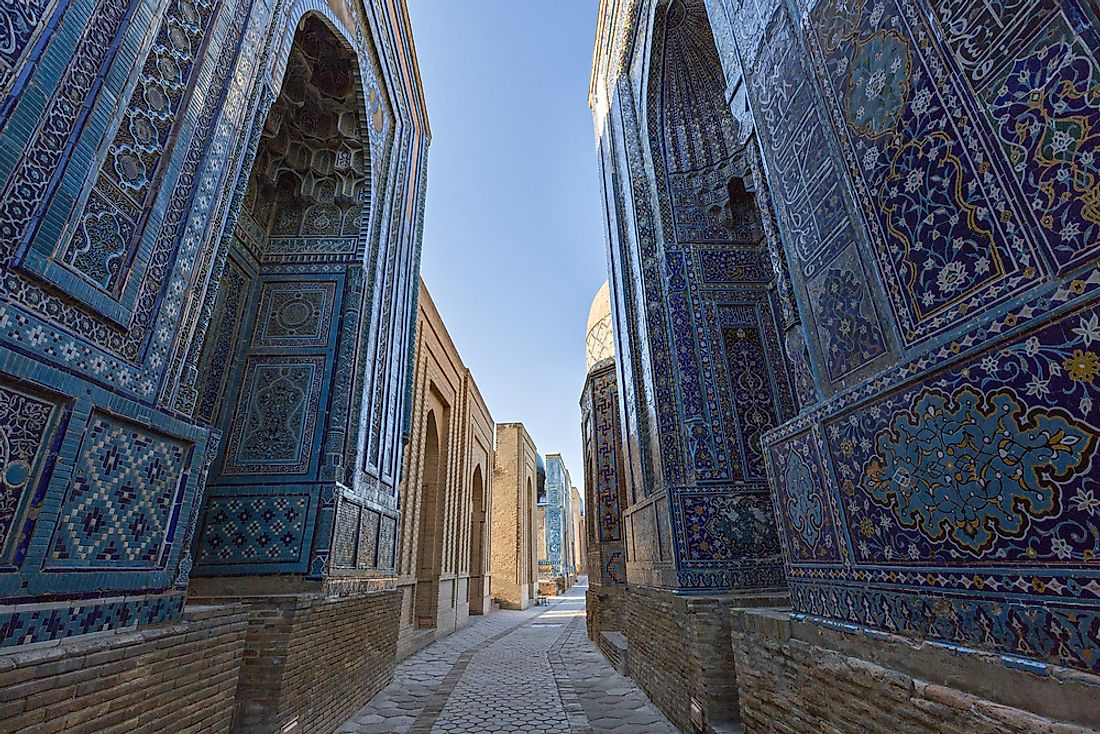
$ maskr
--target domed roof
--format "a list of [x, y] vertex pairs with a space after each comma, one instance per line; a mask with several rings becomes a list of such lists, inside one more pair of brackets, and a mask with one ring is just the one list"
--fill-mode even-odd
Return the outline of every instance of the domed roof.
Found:
[[611, 309], [609, 284], [606, 280], [597, 293], [591, 305], [586, 332], [586, 369], [591, 370], [593, 366], [602, 361], [614, 357], [614, 340], [611, 316]]

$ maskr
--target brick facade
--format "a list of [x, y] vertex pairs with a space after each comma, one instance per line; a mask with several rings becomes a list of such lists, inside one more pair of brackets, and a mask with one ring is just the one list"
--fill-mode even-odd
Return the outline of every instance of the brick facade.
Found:
[[536, 598], [538, 577], [536, 495], [538, 457], [533, 441], [521, 423], [497, 424], [494, 461], [491, 533], [493, 575], [491, 585], [491, 596], [505, 608], [524, 609]]
[[465, 366], [428, 291], [421, 280], [416, 345], [411, 440], [406, 452], [400, 496], [401, 519], [397, 560], [397, 585], [402, 594], [398, 654], [401, 659], [420, 647], [465, 625], [470, 614], [483, 614], [490, 608], [490, 532], [492, 509], [494, 421], [469, 370]]
[[589, 638], [598, 642], [601, 633], [605, 631], [621, 632], [624, 628], [626, 598], [628, 593], [625, 589], [612, 586], [594, 585], [590, 582], [589, 589], [586, 593], [586, 618]]

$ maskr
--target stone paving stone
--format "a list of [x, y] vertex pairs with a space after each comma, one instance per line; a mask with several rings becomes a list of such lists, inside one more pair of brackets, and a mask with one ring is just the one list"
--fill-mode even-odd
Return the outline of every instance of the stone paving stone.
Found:
[[344, 724], [337, 734], [654, 734], [675, 734], [676, 730], [632, 681], [616, 673], [585, 633], [585, 584], [577, 584], [570, 592], [551, 601], [548, 608], [535, 607], [521, 612], [503, 611], [473, 619], [467, 627], [424, 648], [397, 666], [394, 681]]

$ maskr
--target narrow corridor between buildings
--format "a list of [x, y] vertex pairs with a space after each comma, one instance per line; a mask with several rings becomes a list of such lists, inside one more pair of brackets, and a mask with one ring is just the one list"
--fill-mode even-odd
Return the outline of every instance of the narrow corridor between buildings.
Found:
[[617, 734], [674, 734], [676, 730], [632, 681], [618, 674], [585, 634], [585, 596], [589, 585], [584, 577], [563, 596], [550, 599], [547, 605], [520, 611], [503, 610], [475, 618], [462, 630], [438, 641], [398, 664], [393, 681], [339, 729], [339, 734], [525, 734], [532, 733], [563, 734], [607, 732]]

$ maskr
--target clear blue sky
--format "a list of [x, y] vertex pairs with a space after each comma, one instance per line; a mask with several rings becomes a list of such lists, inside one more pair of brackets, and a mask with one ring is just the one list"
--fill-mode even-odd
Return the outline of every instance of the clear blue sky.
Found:
[[562, 453], [575, 485], [584, 489], [578, 402], [584, 381], [584, 334], [590, 302], [607, 275], [597, 161], [587, 94], [597, 7], [596, 0], [539, 1], [535, 0], [407, 0], [433, 136], [430, 150], [422, 274], [464, 362], [471, 370], [496, 422], [524, 422], [541, 454]]

